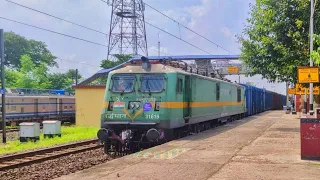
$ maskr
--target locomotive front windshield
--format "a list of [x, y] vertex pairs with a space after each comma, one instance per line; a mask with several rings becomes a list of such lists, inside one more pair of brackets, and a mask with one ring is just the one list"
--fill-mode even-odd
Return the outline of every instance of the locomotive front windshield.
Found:
[[143, 92], [161, 92], [164, 88], [164, 84], [163, 86], [164, 80], [164, 76], [162, 75], [145, 75], [141, 76], [141, 82], [140, 91]]
[[131, 75], [114, 75], [112, 78], [113, 81], [111, 90], [114, 92], [132, 92], [134, 88], [135, 78], [135, 76]]

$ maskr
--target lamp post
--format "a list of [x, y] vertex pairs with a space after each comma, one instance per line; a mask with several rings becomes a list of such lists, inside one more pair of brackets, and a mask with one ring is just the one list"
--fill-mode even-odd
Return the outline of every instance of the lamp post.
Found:
[[0, 51], [1, 69], [1, 82], [2, 86], [1, 90], [2, 98], [2, 104], [1, 108], [2, 116], [2, 123], [3, 139], [2, 138], [3, 143], [6, 143], [6, 117], [5, 100], [5, 88], [4, 67], [5, 60], [4, 57], [4, 34], [3, 29], [0, 29]]
[[[312, 67], [313, 66], [313, 62], [311, 56], [313, 49], [313, 25], [314, 27], [313, 23], [314, 9], [314, 0], [311, 0], [311, 7], [310, 24], [310, 61], [309, 59], [310, 63], [310, 67]], [[309, 111], [311, 116], [313, 113], [313, 83], [310, 83], [310, 99], [309, 101], [310, 105], [310, 109]]]

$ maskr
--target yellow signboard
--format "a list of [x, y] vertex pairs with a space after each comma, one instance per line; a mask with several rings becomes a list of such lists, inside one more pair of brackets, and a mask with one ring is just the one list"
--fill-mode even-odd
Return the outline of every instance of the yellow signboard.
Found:
[[319, 67], [300, 67], [302, 66], [298, 67], [298, 82], [301, 83], [318, 83], [319, 81]]
[[239, 68], [237, 67], [228, 67], [228, 73], [238, 73], [239, 72]]
[[[296, 84], [295, 93], [295, 94], [300, 95], [304, 95], [305, 93], [305, 89], [307, 89], [307, 94], [310, 94], [310, 89], [308, 88], [301, 87], [303, 86], [300, 84]], [[314, 86], [313, 89], [313, 94], [318, 95], [320, 94], [320, 87], [318, 86]], [[290, 91], [290, 89], [288, 89], [288, 93], [291, 94]]]
[[295, 94], [296, 93], [296, 89], [294, 88], [289, 88], [288, 90], [288, 94]]
[[[313, 94], [318, 95], [320, 94], [319, 87], [320, 86], [314, 86], [313, 89]], [[311, 89], [307, 88], [307, 94], [310, 94], [310, 90]]]
[[301, 86], [303, 85], [299, 84], [296, 84], [295, 91], [296, 89], [296, 94], [302, 95], [305, 94], [305, 88]]

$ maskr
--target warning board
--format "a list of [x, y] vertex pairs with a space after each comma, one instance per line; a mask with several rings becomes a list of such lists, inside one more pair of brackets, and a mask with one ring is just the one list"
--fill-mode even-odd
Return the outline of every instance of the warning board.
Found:
[[300, 66], [299, 68], [298, 66], [298, 82], [301, 83], [318, 83], [319, 81], [319, 67], [304, 67]]
[[295, 94], [296, 93], [296, 89], [294, 88], [288, 88], [288, 94]]
[[[308, 88], [301, 87], [303, 86], [300, 84], [296, 84], [295, 93], [295, 94], [300, 95], [304, 95], [305, 93], [305, 89], [307, 90], [307, 94], [310, 94], [310, 89]], [[314, 86], [313, 89], [313, 94], [316, 95], [320, 95], [320, 87], [318, 86]], [[288, 93], [291, 94], [290, 91], [290, 89], [288, 89]]]
[[[320, 93], [319, 89], [320, 91], [319, 86], [314, 86], [313, 89], [313, 94], [315, 95], [319, 95]], [[310, 90], [311, 89], [307, 88], [307, 94], [310, 94]]]
[[239, 68], [237, 67], [228, 67], [228, 73], [238, 73], [239, 72]]
[[305, 88], [300, 84], [296, 84], [295, 91], [296, 89], [296, 94], [301, 95], [305, 94], [305, 89], [307, 88]]

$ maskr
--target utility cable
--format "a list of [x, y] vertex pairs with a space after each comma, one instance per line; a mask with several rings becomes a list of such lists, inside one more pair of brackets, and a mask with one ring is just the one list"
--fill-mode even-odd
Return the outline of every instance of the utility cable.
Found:
[[230, 51], [226, 49], [214, 42], [200, 34], [191, 29], [180, 23], [174, 19], [165, 14], [153, 7], [146, 3], [143, 3], [147, 6], [161, 14], [169, 19], [173, 21], [179, 25], [187, 29], [197, 35], [210, 42], [218, 47], [219, 47], [224, 50], [230, 53]]
[[[166, 33], [167, 34], [171, 35], [171, 36], [176, 38], [196, 48], [208, 54], [212, 55], [212, 54], [198, 47], [191, 43], [186, 41], [181, 38], [180, 38], [177, 36], [171, 33], [167, 32], [167, 31], [156, 26], [146, 21], [145, 22], [145, 23], [157, 29]], [[108, 4], [106, 1], [102, 0], [101, 1]]]
[[69, 35], [61, 33], [47, 29], [43, 28], [28, 24], [13, 20], [3, 17], [0, 16], [0, 19], [2, 19], [13, 22], [27, 26], [35, 28], [49, 32], [61, 35], [67, 37], [75, 39], [86, 42], [97, 45], [107, 47], [109, 46], [105, 45], [91, 41], [84, 39]]
[[[66, 22], [71, 23], [69, 24], [75, 25], [79, 27], [84, 28], [88, 30], [90, 30], [107, 36], [109, 35], [105, 33], [98, 30], [93, 29], [89, 27], [75, 23], [61, 18], [47, 13], [43, 12], [39, 10], [33, 9], [35, 8], [28, 7], [23, 5], [9, 0], [4, 0], [8, 2], [19, 6], [36, 12], [52, 17], [63, 21]], [[3, 18], [3, 19], [11, 21], [12, 21], [14, 20], [10, 20], [6, 18]], [[160, 51], [160, 53], [164, 54], [168, 55], [170, 55], [165, 53]], [[159, 52], [157, 50], [151, 49], [152, 50]], [[18, 22], [16, 23], [20, 23], [20, 24], [22, 23]], [[108, 2], [103, 1], [106, 3]], [[60, 32], [59, 34], [61, 35]], [[24, 25], [26, 25], [25, 23]], [[34, 27], [33, 25], [32, 27]]]
[[91, 64], [84, 62], [77, 61], [73, 60], [63, 59], [59, 57], [57, 57], [57, 60], [66, 61], [78, 63], [78, 64], [82, 64], [94, 67], [100, 68], [100, 66]]
[[191, 43], [186, 41], [179, 37], [178, 37], [175, 35], [166, 31], [166, 30], [160, 28], [146, 21], [145, 22], [145, 23], [159, 30], [165, 32], [163, 33], [169, 34], [169, 35], [174, 37], [194, 47], [197, 48], [197, 49], [202, 51], [208, 54], [212, 55], [212, 54], [206, 51]]
[[72, 22], [68, 20], [66, 20], [62, 18], [46, 13], [32, 8], [30, 7], [25, 6], [21, 4], [8, 0], [4, 0], [8, 2], [19, 6], [33, 11], [49, 16], [63, 21], [66, 22], [71, 23], [69, 24], [75, 25], [79, 27], [84, 28], [88, 30], [90, 30], [107, 36], [109, 35], [105, 33], [91, 28], [77, 23]]

